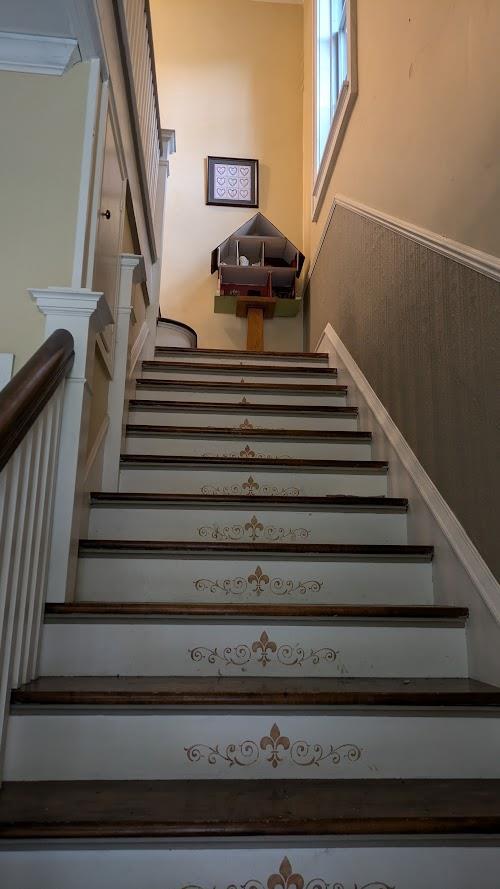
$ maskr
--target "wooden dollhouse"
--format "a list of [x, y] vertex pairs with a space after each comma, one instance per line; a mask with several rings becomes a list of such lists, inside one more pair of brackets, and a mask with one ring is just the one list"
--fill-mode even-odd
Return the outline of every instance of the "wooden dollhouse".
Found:
[[222, 243], [211, 252], [211, 271], [218, 274], [218, 284], [213, 307], [216, 313], [234, 314], [248, 319], [247, 350], [260, 352], [263, 348], [263, 319], [296, 316], [300, 310], [301, 300], [297, 297], [296, 284], [301, 272], [305, 257], [264, 215], [259, 212], [234, 232]]

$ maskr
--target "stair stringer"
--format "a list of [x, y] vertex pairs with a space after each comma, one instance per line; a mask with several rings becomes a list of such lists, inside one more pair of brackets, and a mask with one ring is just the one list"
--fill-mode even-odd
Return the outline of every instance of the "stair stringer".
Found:
[[388, 460], [390, 465], [388, 491], [389, 496], [406, 497], [410, 503], [408, 518], [408, 544], [431, 538], [434, 544], [433, 576], [435, 603], [461, 605], [469, 608], [470, 616], [467, 632], [469, 675], [473, 678], [494, 683], [500, 682], [500, 586], [461, 524], [430, 478], [366, 378], [353, 357], [329, 322], [317, 344], [316, 351], [328, 352], [330, 366], [338, 368], [338, 384], [348, 385], [348, 403], [358, 404], [360, 426], [371, 430], [373, 435], [372, 459], [377, 460]]

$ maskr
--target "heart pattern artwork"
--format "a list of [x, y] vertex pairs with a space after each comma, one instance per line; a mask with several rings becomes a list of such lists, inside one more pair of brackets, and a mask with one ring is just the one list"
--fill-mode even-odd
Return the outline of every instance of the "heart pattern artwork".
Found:
[[213, 185], [213, 196], [216, 200], [249, 201], [251, 197], [250, 174], [252, 169], [247, 165], [238, 165], [227, 163], [229, 164], [216, 164], [215, 169], [215, 175]]

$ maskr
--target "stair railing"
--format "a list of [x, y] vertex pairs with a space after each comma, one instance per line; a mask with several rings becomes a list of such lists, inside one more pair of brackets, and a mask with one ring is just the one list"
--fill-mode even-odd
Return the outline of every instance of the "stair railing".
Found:
[[0, 754], [3, 748], [10, 690], [36, 677], [39, 645], [45, 600], [52, 527], [56, 475], [65, 381], [74, 361], [73, 336], [67, 330], [56, 330], [0, 392]]
[[[159, 164], [162, 151], [162, 136], [149, 0], [113, 0], [121, 53], [130, 114], [133, 122], [132, 132], [139, 171], [143, 201], [147, 209], [146, 216], [146, 223], [151, 230], [153, 244], [154, 242], [154, 225], [153, 218], [157, 195]], [[158, 258], [153, 256], [153, 262]]]

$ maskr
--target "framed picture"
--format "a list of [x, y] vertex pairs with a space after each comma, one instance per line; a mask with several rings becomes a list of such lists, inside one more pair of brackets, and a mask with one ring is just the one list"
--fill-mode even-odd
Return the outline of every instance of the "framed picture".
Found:
[[207, 174], [207, 205], [258, 207], [259, 203], [258, 182], [258, 160], [250, 159], [219, 157], [209, 156]]

